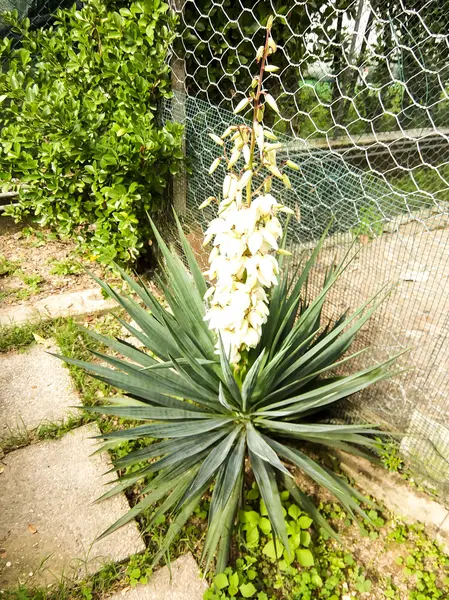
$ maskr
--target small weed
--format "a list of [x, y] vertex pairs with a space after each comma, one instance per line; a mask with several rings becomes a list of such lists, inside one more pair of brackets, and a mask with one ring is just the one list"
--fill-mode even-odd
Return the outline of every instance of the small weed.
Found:
[[20, 426], [13, 429], [9, 428], [7, 433], [2, 432], [1, 446], [1, 450], [0, 454], [6, 454], [17, 449], [24, 447], [28, 445], [32, 442], [33, 438], [33, 434], [27, 430], [25, 426], [21, 427]]
[[[90, 338], [80, 327], [74, 319], [67, 319], [65, 322], [55, 329], [53, 336], [57, 343], [63, 356], [80, 360], [90, 360], [92, 356], [89, 350], [101, 350], [102, 346]], [[99, 381], [90, 376], [82, 369], [73, 365], [68, 365], [71, 374], [76, 388], [80, 394], [85, 405], [90, 405], [97, 404], [102, 398], [111, 394], [112, 388], [107, 384]], [[113, 335], [114, 331], [118, 332], [120, 328], [117, 321], [110, 315], [104, 315], [97, 318], [95, 329], [100, 332]]]
[[20, 237], [24, 239], [31, 239], [31, 246], [36, 247], [41, 247], [45, 245], [47, 241], [52, 241], [58, 239], [58, 234], [54, 232], [44, 230], [36, 229], [32, 227], [24, 227], [20, 233]]
[[107, 564], [92, 577], [81, 581], [76, 581], [64, 576], [54, 584], [41, 588], [31, 587], [24, 585], [19, 585], [16, 589], [5, 590], [1, 595], [2, 600], [101, 600], [104, 596], [106, 592], [110, 593], [126, 584], [125, 573], [126, 566], [119, 564]]
[[126, 568], [125, 574], [128, 582], [133, 588], [138, 584], [146, 584], [151, 576], [152, 570], [148, 565], [149, 560], [146, 553], [142, 555], [135, 555], [131, 557]]
[[39, 286], [43, 280], [39, 275], [29, 275], [22, 271], [19, 260], [10, 260], [1, 254], [0, 259], [0, 277], [14, 276], [19, 277], [27, 286], [27, 288], [23, 288], [11, 289], [1, 293], [0, 300], [13, 295], [17, 300], [22, 300], [26, 299], [31, 295], [39, 291]]
[[75, 261], [68, 259], [60, 261], [54, 260], [50, 261], [50, 264], [52, 264], [51, 274], [62, 276], [73, 275], [77, 275], [83, 272], [83, 268], [82, 265]]
[[69, 431], [76, 428], [84, 425], [94, 420], [94, 418], [80, 410], [78, 415], [70, 415], [65, 421], [58, 423], [45, 423], [40, 425], [36, 432], [36, 436], [38, 440], [59, 439]]
[[14, 291], [14, 299], [17, 300], [22, 301], [27, 300], [31, 297], [33, 293], [31, 289], [25, 288], [21, 288]]
[[34, 430], [27, 430], [25, 426], [10, 429], [6, 435], [4, 433], [1, 442], [1, 451], [5, 454], [29, 445], [34, 442], [52, 439], [59, 439], [67, 432], [95, 420], [95, 418], [85, 413], [80, 410], [79, 415], [74, 415], [59, 423], [44, 423]]
[[372, 582], [366, 578], [364, 574], [360, 572], [360, 568], [356, 567], [353, 572], [352, 577], [354, 584], [355, 589], [361, 594], [366, 593], [370, 591], [372, 586]]
[[43, 278], [39, 275], [28, 275], [24, 273], [21, 277], [25, 284], [28, 286], [31, 293], [37, 293], [39, 290], [39, 285], [43, 282]]
[[358, 238], [365, 236], [370, 239], [380, 236], [383, 232], [383, 228], [382, 217], [377, 206], [363, 206], [359, 212], [359, 223], [352, 228], [352, 232], [355, 237]]
[[14, 270], [14, 275], [19, 277], [24, 282], [27, 287], [21, 287], [13, 289], [8, 290], [7, 292], [3, 292], [2, 295], [5, 298], [10, 297], [16, 300], [27, 300], [31, 296], [39, 292], [40, 290], [40, 285], [43, 281], [42, 277], [38, 275], [29, 275], [25, 273], [20, 269]]
[[18, 271], [20, 263], [19, 261], [12, 261], [6, 258], [5, 256], [1, 255], [0, 258], [0, 277], [14, 275]]
[[0, 327], [0, 353], [24, 349], [35, 341], [34, 333], [46, 338], [51, 336], [53, 332], [63, 322], [62, 318], [51, 322], [28, 323], [22, 326], [16, 325]]
[[392, 472], [401, 472], [404, 467], [404, 462], [401, 456], [399, 446], [397, 442], [393, 440], [384, 439], [380, 438], [376, 438], [378, 452], [381, 460], [386, 469]]
[[7, 290], [9, 291], [4, 291], [0, 292], [0, 303], [7, 299], [9, 297], [13, 294], [15, 290]]

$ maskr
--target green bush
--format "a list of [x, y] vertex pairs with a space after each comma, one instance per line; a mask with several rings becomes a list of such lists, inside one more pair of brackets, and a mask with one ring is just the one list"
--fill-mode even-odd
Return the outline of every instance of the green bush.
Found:
[[21, 47], [13, 50], [11, 39], [0, 41], [0, 57], [4, 67], [0, 77], [1, 116], [0, 175], [7, 189], [20, 189], [19, 206], [6, 211], [17, 219], [34, 214], [40, 224], [53, 226], [62, 235], [75, 235], [82, 244], [88, 243], [93, 258], [106, 262], [113, 260], [124, 262], [135, 260], [150, 237], [146, 212], [153, 214], [163, 209], [168, 176], [177, 172], [182, 156], [181, 147], [182, 125], [169, 123], [162, 127], [156, 121], [157, 101], [170, 95], [170, 75], [166, 52], [174, 37], [175, 17], [168, 12], [168, 5], [160, 0], [143, 0], [116, 11], [100, 0], [89, 0], [81, 10], [71, 9], [56, 12], [56, 25], [45, 30], [31, 30], [29, 20], [19, 22], [15, 12], [4, 17], [21, 37]]

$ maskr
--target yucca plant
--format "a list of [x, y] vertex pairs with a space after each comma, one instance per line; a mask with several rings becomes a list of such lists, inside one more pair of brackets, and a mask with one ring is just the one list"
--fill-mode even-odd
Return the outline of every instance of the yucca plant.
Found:
[[155, 562], [160, 559], [205, 495], [211, 493], [208, 531], [203, 552], [208, 566], [218, 548], [216, 571], [221, 572], [226, 566], [235, 517], [242, 497], [246, 465], [250, 466], [266, 506], [274, 534], [289, 548], [279, 493], [280, 487], [288, 490], [296, 502], [322, 527], [333, 533], [329, 525], [308, 497], [295, 483], [294, 468], [298, 468], [333, 494], [351, 516], [357, 513], [369, 519], [357, 501], [363, 498], [346, 481], [307, 455], [301, 447], [304, 442], [364, 455], [363, 447], [376, 447], [376, 441], [369, 435], [379, 431], [367, 425], [339, 425], [326, 422], [326, 411], [339, 401], [393, 374], [389, 368], [396, 358], [345, 376], [329, 376], [336, 368], [360, 355], [360, 351], [346, 355], [355, 337], [383, 299], [366, 303], [331, 326], [321, 327], [321, 314], [326, 295], [337, 279], [343, 266], [330, 272], [319, 295], [309, 303], [304, 302], [303, 294], [309, 273], [315, 263], [321, 243], [315, 250], [296, 280], [290, 283], [287, 271], [283, 271], [271, 297], [270, 311], [259, 346], [252, 354], [244, 377], [236, 374], [221, 345], [219, 358], [215, 353], [215, 337], [206, 325], [203, 297], [208, 286], [180, 226], [179, 233], [190, 269], [189, 274], [179, 258], [172, 254], [155, 229], [155, 234], [165, 260], [164, 281], [158, 281], [167, 301], [165, 308], [143, 282], [138, 283], [122, 271], [123, 277], [141, 302], [128, 295], [118, 293], [105, 283], [97, 280], [105, 292], [122, 306], [137, 326], [119, 318], [120, 323], [145, 346], [139, 349], [126, 342], [88, 331], [90, 336], [125, 358], [92, 352], [112, 367], [65, 358], [67, 362], [84, 368], [98, 379], [124, 391], [127, 397], [113, 397], [111, 406], [86, 407], [85, 410], [143, 421], [143, 425], [102, 435], [106, 448], [129, 440], [159, 439], [114, 462], [117, 469], [148, 461], [146, 465], [123, 477], [102, 498], [110, 497], [146, 478], [153, 477], [142, 491], [142, 500], [106, 531], [107, 535], [151, 507], [155, 509], [149, 525], [162, 515], [171, 512], [173, 519]]
[[[360, 354], [348, 352], [356, 335], [383, 299], [383, 293], [332, 324], [322, 324], [322, 310], [327, 294], [347, 265], [347, 261], [329, 271], [319, 294], [310, 301], [304, 290], [324, 240], [324, 236], [306, 262], [292, 274], [286, 266], [285, 235], [275, 214], [285, 208], [269, 194], [272, 176], [289, 185], [288, 178], [276, 164], [275, 144], [264, 142], [275, 135], [262, 127], [263, 103], [277, 110], [274, 99], [263, 94], [262, 79], [264, 70], [273, 71], [266, 61], [276, 48], [268, 24], [265, 44], [257, 53], [262, 67], [249, 96], [239, 103], [237, 111], [253, 105], [253, 124], [232, 127], [220, 137], [211, 135], [219, 145], [233, 144], [232, 151], [215, 161], [212, 170], [224, 159], [228, 166], [218, 218], [213, 220], [205, 240], [214, 242], [208, 279], [203, 274], [177, 220], [187, 271], [180, 257], [171, 252], [152, 223], [161, 254], [163, 275], [158, 281], [166, 302], [164, 306], [145, 284], [121, 272], [132, 293], [122, 295], [98, 279], [99, 286], [125, 309], [134, 324], [118, 319], [144, 348], [91, 332], [91, 336], [115, 353], [92, 353], [110, 366], [67, 359], [72, 364], [83, 367], [98, 379], [124, 391], [126, 397], [113, 397], [109, 406], [89, 407], [85, 409], [144, 423], [138, 426], [102, 435], [106, 448], [130, 440], [141, 440], [140, 447], [114, 462], [117, 471], [136, 464], [136, 469], [121, 477], [116, 486], [103, 496], [108, 497], [140, 482], [145, 482], [139, 502], [103, 535], [114, 531], [144, 511], [153, 510], [149, 527], [162, 515], [171, 514], [171, 523], [155, 560], [160, 559], [205, 495], [210, 495], [209, 523], [203, 549], [206, 569], [216, 557], [216, 571], [221, 572], [227, 563], [234, 524], [247, 478], [254, 477], [266, 506], [274, 536], [289, 548], [279, 491], [286, 488], [294, 499], [323, 529], [332, 530], [308, 497], [294, 481], [297, 468], [330, 491], [350, 515], [367, 517], [360, 505], [361, 496], [346, 481], [306, 453], [304, 447], [329, 448], [365, 455], [365, 447], [376, 446], [373, 426], [329, 423], [326, 413], [341, 400], [391, 375], [395, 358], [348, 375], [335, 375], [340, 367]], [[297, 168], [290, 160], [280, 167]]]

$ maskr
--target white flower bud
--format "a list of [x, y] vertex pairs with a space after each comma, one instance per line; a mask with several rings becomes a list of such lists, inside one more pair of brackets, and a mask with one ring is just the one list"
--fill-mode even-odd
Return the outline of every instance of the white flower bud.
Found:
[[203, 209], [209, 205], [214, 201], [216, 200], [216, 198], [212, 196], [209, 196], [204, 202], [200, 204], [198, 208], [201, 209]]
[[209, 137], [216, 143], [221, 146], [225, 145], [224, 144], [224, 143], [223, 139], [222, 139], [213, 133], [208, 133]]
[[240, 157], [241, 152], [236, 148], [234, 148], [231, 154], [231, 156], [228, 163], [228, 168], [231, 169], [237, 162]]
[[252, 176], [252, 170], [246, 170], [243, 174], [238, 183], [238, 190], [240, 190], [244, 189], [247, 184], [250, 180]]
[[283, 146], [283, 144], [278, 142], [279, 143], [268, 143], [264, 144], [264, 150], [266, 150], [268, 152], [274, 150], [281, 149]]
[[220, 163], [221, 159], [220, 157], [219, 157], [214, 160], [209, 169], [209, 175], [210, 175], [216, 170]]
[[269, 130], [265, 129], [265, 137], [268, 139], [272, 140], [276, 140], [278, 139], [276, 135], [272, 132]]
[[292, 161], [291, 160], [287, 160], [285, 165], [294, 170], [299, 171], [300, 169], [299, 165], [298, 165]]
[[282, 180], [286, 188], [287, 187], [288, 189], [292, 189], [292, 186], [290, 181], [287, 175], [285, 174], [282, 175]]
[[216, 288], [214, 287], [216, 286], [211, 286], [207, 291], [204, 296], [204, 300], [206, 300], [210, 298], [214, 293]]
[[229, 174], [225, 176], [223, 183], [223, 197], [224, 199], [228, 198], [231, 184], [231, 174], [230, 176]]
[[264, 46], [260, 46], [257, 51], [256, 56], [256, 60], [258, 63], [262, 59], [264, 52]]
[[224, 139], [230, 135], [237, 127], [238, 126], [231, 126], [227, 128], [221, 136], [222, 139]]
[[250, 104], [251, 100], [250, 98], [245, 98], [239, 102], [237, 106], [234, 110], [234, 114], [236, 114], [242, 111], [243, 110]]
[[283, 175], [282, 174], [276, 165], [272, 164], [267, 164], [266, 166], [269, 171], [276, 177], [282, 180], [283, 179]]
[[239, 181], [236, 176], [231, 175], [231, 183], [229, 193], [229, 198], [233, 201], [235, 200], [238, 189], [238, 185]]
[[268, 105], [278, 114], [280, 114], [279, 111], [279, 109], [275, 100], [270, 94], [266, 94], [265, 96], [265, 100]]
[[293, 210], [288, 207], [284, 206], [282, 206], [279, 210], [279, 212], [282, 212], [288, 214], [293, 215], [295, 214]]
[[210, 233], [205, 236], [202, 246], [203, 244], [203, 247], [207, 246], [212, 240], [213, 239], [213, 235], [214, 234]]

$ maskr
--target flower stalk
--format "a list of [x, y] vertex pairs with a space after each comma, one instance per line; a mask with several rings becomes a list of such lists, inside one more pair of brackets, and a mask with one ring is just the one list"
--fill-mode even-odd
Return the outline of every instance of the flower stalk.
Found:
[[[251, 86], [253, 90], [235, 108], [236, 115], [252, 106], [252, 124], [230, 125], [220, 137], [212, 132], [208, 135], [222, 148], [222, 155], [214, 160], [209, 170], [210, 175], [224, 162], [228, 172], [224, 178], [217, 217], [211, 221], [205, 235], [204, 245], [212, 244], [209, 260], [210, 266], [207, 274], [212, 285], [204, 296], [208, 306], [205, 319], [209, 322], [209, 328], [217, 334], [217, 352], [221, 339], [226, 353], [237, 371], [245, 366], [245, 353], [258, 346], [262, 333], [262, 327], [267, 320], [270, 289], [278, 283], [279, 267], [276, 255], [279, 250], [278, 242], [282, 235], [282, 227], [278, 217], [279, 212], [293, 213], [270, 193], [273, 177], [281, 180], [286, 188], [292, 188], [288, 176], [281, 170], [285, 166], [293, 167], [285, 163], [278, 168], [276, 160], [276, 150], [281, 147], [274, 133], [264, 128], [263, 119], [266, 106], [279, 113], [275, 99], [263, 89], [264, 72], [275, 72], [275, 65], [268, 65], [268, 58], [276, 52], [276, 45], [271, 34], [273, 18], [267, 22], [264, 45], [258, 49], [256, 59], [260, 64], [259, 74], [254, 78]], [[201, 207], [209, 204], [208, 198]]]

